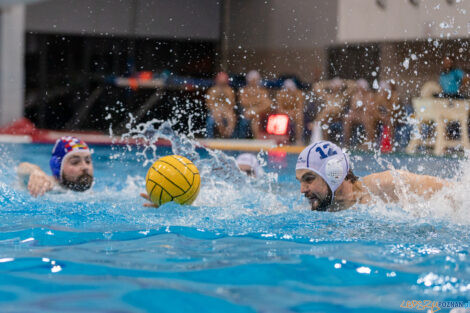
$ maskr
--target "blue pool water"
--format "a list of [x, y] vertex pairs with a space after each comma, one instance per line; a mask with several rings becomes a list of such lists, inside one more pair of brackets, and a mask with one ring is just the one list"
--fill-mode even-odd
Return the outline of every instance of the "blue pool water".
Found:
[[14, 170], [19, 161], [33, 162], [46, 169], [52, 145], [31, 145], [5, 144], [0, 147], [2, 158], [0, 188], [0, 312], [359, 312], [412, 312], [399, 307], [404, 300], [470, 300], [470, 213], [468, 187], [465, 174], [467, 163], [457, 157], [435, 158], [394, 155], [379, 157], [368, 154], [352, 154], [356, 173], [363, 175], [392, 166], [444, 177], [462, 176], [457, 198], [458, 208], [448, 205], [443, 196], [433, 200], [401, 205], [373, 204], [335, 213], [309, 211], [307, 202], [301, 197], [293, 171], [296, 156], [290, 155], [284, 160], [274, 160], [263, 153], [268, 175], [259, 181], [249, 180], [231, 168], [231, 159], [223, 154], [198, 150], [197, 165], [201, 171], [202, 187], [199, 197], [191, 207], [167, 204], [158, 209], [144, 208], [138, 195], [143, 189], [148, 160], [171, 153], [170, 148], [158, 148], [155, 155], [148, 151], [143, 155], [142, 149], [119, 147], [93, 147], [96, 183], [92, 191], [83, 193], [49, 194], [36, 200], [18, 186]]

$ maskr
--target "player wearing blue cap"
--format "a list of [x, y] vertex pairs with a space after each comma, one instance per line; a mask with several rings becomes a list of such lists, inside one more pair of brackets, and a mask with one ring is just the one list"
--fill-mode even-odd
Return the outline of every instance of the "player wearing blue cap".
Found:
[[49, 176], [36, 165], [27, 162], [21, 163], [18, 167], [18, 174], [25, 183], [31, 195], [36, 197], [54, 189], [54, 187], [58, 186], [75, 191], [85, 191], [92, 187], [93, 179], [93, 166], [91, 156], [91, 152], [87, 144], [83, 141], [77, 138], [69, 136], [64, 136], [56, 141], [52, 153], [50, 161], [50, 166], [53, 176]]
[[374, 198], [379, 198], [386, 202], [398, 202], [403, 195], [404, 190], [425, 198], [429, 198], [435, 192], [450, 184], [445, 180], [431, 176], [414, 174], [403, 170], [392, 170], [373, 174], [360, 178], [354, 175], [349, 158], [337, 145], [327, 141], [321, 141], [310, 145], [302, 151], [298, 158], [296, 166], [296, 178], [300, 181], [301, 191], [310, 202], [312, 210], [325, 211], [335, 211], [348, 208], [355, 204], [364, 204], [369, 202]]

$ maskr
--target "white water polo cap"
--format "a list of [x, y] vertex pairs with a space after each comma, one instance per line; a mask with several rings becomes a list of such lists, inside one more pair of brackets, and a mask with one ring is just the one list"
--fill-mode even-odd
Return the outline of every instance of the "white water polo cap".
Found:
[[258, 178], [264, 174], [262, 167], [261, 167], [257, 158], [254, 154], [248, 153], [243, 153], [236, 158], [236, 162], [238, 166], [243, 165], [249, 166], [254, 173], [255, 177], [257, 177]]
[[327, 141], [319, 141], [308, 146], [299, 155], [296, 165], [296, 170], [307, 169], [312, 171], [324, 179], [331, 191], [333, 200], [335, 192], [345, 179], [350, 168], [350, 163], [348, 155], [341, 150], [338, 146], [331, 142]]

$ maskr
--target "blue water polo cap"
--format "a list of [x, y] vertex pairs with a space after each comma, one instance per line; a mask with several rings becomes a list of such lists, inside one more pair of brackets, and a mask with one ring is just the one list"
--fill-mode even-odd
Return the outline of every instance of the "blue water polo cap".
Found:
[[307, 169], [312, 171], [321, 177], [322, 177], [329, 187], [332, 193], [332, 200], [333, 200], [335, 192], [345, 179], [350, 168], [350, 164], [348, 156], [338, 146], [331, 142], [327, 141], [319, 141], [308, 146], [299, 155], [296, 165], [296, 170], [303, 169]]
[[75, 137], [69, 136], [63, 136], [57, 140], [54, 146], [52, 151], [52, 155], [50, 161], [50, 165], [53, 176], [57, 179], [61, 179], [62, 173], [62, 165], [65, 158], [77, 152], [87, 151], [91, 153], [91, 152], [87, 144], [83, 141]]

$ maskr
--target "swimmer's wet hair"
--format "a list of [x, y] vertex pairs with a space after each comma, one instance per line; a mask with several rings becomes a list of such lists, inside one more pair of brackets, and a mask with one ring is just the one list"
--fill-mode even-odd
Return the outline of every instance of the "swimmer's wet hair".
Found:
[[345, 180], [349, 180], [350, 182], [354, 184], [357, 180], [358, 182], [359, 177], [355, 175], [351, 169], [350, 168], [345, 178]]

